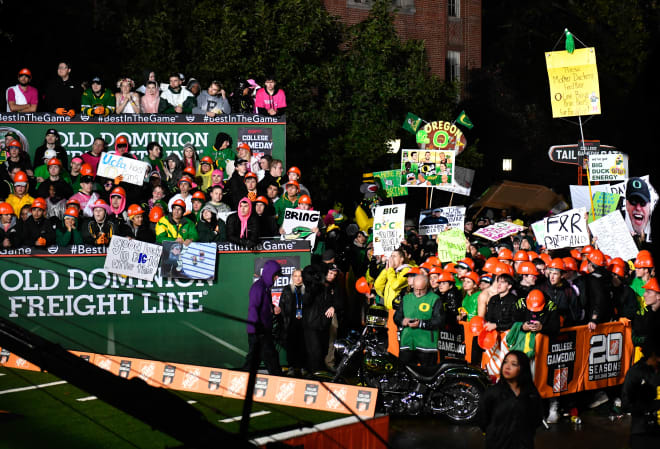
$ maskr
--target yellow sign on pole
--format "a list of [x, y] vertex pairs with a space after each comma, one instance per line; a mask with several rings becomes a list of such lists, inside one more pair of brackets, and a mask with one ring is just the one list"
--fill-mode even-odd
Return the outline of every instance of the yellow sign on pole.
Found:
[[549, 78], [552, 109], [553, 118], [576, 116], [595, 115], [601, 113], [601, 109], [598, 78], [595, 52], [595, 48], [583, 48], [575, 50], [572, 54], [565, 51], [546, 52], [546, 62]]

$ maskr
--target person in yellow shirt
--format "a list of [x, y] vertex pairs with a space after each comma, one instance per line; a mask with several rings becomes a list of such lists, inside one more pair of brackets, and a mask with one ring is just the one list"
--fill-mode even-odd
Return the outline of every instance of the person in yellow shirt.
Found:
[[32, 204], [34, 200], [27, 192], [28, 186], [28, 178], [26, 173], [22, 171], [18, 171], [14, 176], [14, 192], [7, 197], [6, 202], [12, 206], [14, 212], [19, 219], [20, 217], [20, 212], [23, 206]]
[[387, 309], [392, 309], [392, 301], [399, 295], [400, 291], [409, 284], [405, 275], [410, 270], [410, 266], [407, 262], [405, 254], [401, 248], [393, 251], [388, 260], [385, 269], [382, 270], [376, 279], [374, 287], [378, 296], [383, 299], [383, 303]]

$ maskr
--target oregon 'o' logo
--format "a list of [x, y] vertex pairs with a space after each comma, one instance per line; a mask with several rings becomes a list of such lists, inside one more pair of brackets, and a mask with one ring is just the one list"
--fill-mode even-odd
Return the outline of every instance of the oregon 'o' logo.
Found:
[[639, 189], [643, 187], [642, 186], [641, 180], [637, 179], [635, 179], [636, 180], [633, 180], [632, 185], [635, 189]]
[[428, 312], [430, 309], [430, 304], [426, 303], [421, 303], [419, 306], [419, 310], [422, 312]]

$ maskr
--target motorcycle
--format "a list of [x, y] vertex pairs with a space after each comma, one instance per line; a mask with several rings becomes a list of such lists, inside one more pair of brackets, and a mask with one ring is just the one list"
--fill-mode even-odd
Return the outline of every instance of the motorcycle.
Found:
[[477, 414], [481, 395], [491, 382], [485, 371], [469, 365], [463, 360], [444, 361], [433, 367], [423, 367], [411, 366], [401, 363], [397, 357], [387, 351], [387, 310], [380, 306], [372, 306], [367, 317], [367, 323], [361, 335], [355, 333], [334, 342], [335, 360], [339, 360], [333, 382], [341, 381], [369, 386], [379, 389], [379, 407], [384, 413], [402, 415], [429, 415], [444, 416], [454, 423], [468, 423], [473, 421]]

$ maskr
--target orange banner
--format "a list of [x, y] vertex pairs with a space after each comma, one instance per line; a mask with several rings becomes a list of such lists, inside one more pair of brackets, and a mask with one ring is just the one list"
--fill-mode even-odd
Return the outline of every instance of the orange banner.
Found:
[[[568, 394], [586, 390], [592, 390], [622, 384], [626, 374], [632, 363], [634, 350], [629, 322], [618, 321], [599, 324], [594, 332], [589, 331], [586, 325], [562, 329], [558, 335], [551, 337], [541, 334], [536, 335], [535, 370], [535, 383], [542, 397], [546, 398]], [[469, 323], [461, 322], [462, 327], [449, 331], [441, 331], [438, 343], [440, 358], [452, 357], [472, 361], [472, 340], [476, 335], [471, 332]], [[398, 342], [396, 338], [396, 327], [392, 321], [393, 311], [388, 322], [388, 352], [398, 355]]]
[[[125, 378], [139, 377], [152, 386], [239, 399], [244, 399], [249, 374], [246, 372], [184, 364], [168, 363], [148, 360], [71, 351], [73, 353], [103, 369]], [[376, 410], [377, 389], [340, 384], [324, 383], [312, 380], [258, 374], [253, 397], [255, 401], [346, 414], [354, 413], [363, 417], [373, 417]], [[5, 350], [0, 349], [3, 355], [0, 359], [0, 365], [10, 367], [39, 371], [40, 368]], [[346, 404], [348, 408], [344, 407], [339, 400]]]

